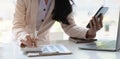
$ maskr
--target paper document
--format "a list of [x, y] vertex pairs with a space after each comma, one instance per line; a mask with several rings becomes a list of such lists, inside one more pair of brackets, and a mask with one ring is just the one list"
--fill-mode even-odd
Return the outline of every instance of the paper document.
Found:
[[37, 47], [39, 48], [24, 48], [23, 50], [23, 48], [21, 49], [25, 52], [29, 52], [28, 53], [27, 55], [32, 57], [37, 56], [41, 56], [54, 55], [60, 55], [69, 54], [73, 53], [69, 50], [63, 45], [59, 44], [60, 45], [42, 45]]

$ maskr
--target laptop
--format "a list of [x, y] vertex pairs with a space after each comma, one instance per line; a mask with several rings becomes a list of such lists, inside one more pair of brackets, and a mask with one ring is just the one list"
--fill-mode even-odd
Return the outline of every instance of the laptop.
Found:
[[116, 51], [120, 50], [120, 12], [119, 7], [113, 6], [109, 6], [109, 9], [107, 13], [106, 14], [105, 16], [104, 14], [103, 24], [103, 28], [100, 30], [98, 32], [96, 37], [97, 41], [92, 42], [88, 43], [81, 43], [79, 47], [79, 49], [86, 50], [90, 50], [105, 51]]

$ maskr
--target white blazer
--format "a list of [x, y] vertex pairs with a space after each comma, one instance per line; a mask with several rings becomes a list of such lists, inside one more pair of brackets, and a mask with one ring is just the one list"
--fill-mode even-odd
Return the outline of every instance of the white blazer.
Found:
[[[14, 15], [13, 26], [12, 30], [15, 38], [14, 38], [19, 44], [20, 42], [20, 40], [24, 38], [24, 36], [28, 34], [33, 34], [34, 36], [36, 29], [36, 21], [39, 17], [38, 14], [39, 8], [40, 10], [39, 3], [40, 0], [17, 0], [16, 8], [15, 13]], [[49, 43], [49, 37], [48, 33], [49, 35], [49, 30], [51, 27], [55, 22], [56, 21], [52, 19], [52, 17], [51, 12], [53, 11], [55, 3], [55, 0], [52, 0], [52, 3], [49, 10], [48, 11], [47, 15], [44, 20], [44, 22], [42, 22], [39, 30], [37, 36], [39, 38], [38, 40], [39, 44], [44, 44], [45, 42], [45, 44]], [[70, 23], [70, 25], [65, 25], [67, 24], [60, 23], [65, 33], [72, 37], [85, 38], [87, 30], [86, 28], [78, 27], [75, 23], [73, 19], [73, 17], [71, 13], [68, 17], [67, 17]]]

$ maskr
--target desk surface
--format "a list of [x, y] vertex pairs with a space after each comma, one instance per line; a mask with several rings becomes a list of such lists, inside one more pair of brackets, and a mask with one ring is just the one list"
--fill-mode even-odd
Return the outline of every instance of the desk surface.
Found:
[[73, 54], [69, 55], [62, 55], [48, 56], [33, 57], [28, 57], [24, 54], [22, 52], [18, 46], [14, 45], [9, 43], [10, 44], [0, 44], [0, 59], [119, 59], [120, 57], [120, 52], [113, 52], [101, 51], [97, 51], [83, 50], [78, 49], [78, 48], [80, 45], [81, 44], [76, 44], [70, 41], [66, 40], [58, 40], [56, 41], [51, 41], [51, 44], [62, 44], [66, 46], [67, 48], [73, 52]]

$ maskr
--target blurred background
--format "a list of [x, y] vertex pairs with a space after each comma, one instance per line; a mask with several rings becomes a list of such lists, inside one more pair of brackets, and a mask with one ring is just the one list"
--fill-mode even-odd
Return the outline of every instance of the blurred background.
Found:
[[[119, 4], [120, 0], [73, 0], [75, 4], [73, 6], [73, 10], [74, 8], [73, 12], [75, 21], [77, 25], [82, 27], [86, 27], [87, 24], [96, 11], [100, 8], [100, 6], [104, 5], [106, 6], [110, 6], [110, 8], [106, 15], [104, 17], [104, 26], [97, 34], [96, 38], [102, 38], [106, 37], [111, 38], [111, 37], [115, 38], [117, 31], [118, 22], [119, 16]], [[14, 13], [16, 0], [0, 0], [0, 42], [7, 43], [12, 41], [11, 34], [11, 30], [13, 17]], [[63, 30], [58, 22], [57, 21], [54, 25], [53, 27], [52, 25], [50, 36], [51, 34], [51, 40], [58, 40], [62, 39], [67, 40], [68, 38], [68, 37], [63, 31]], [[115, 30], [110, 30], [113, 29]]]

